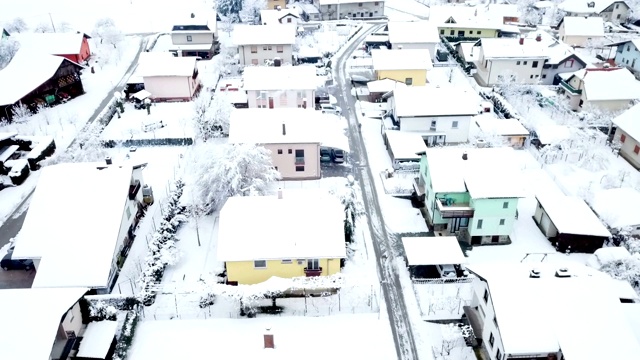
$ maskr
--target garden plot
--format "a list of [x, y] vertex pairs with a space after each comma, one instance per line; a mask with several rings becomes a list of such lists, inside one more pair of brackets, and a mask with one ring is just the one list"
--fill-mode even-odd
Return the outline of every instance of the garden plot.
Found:
[[155, 103], [151, 107], [149, 115], [146, 110], [136, 110], [132, 104], [125, 104], [125, 111], [119, 119], [116, 115], [102, 132], [102, 139], [106, 141], [144, 140], [155, 139], [193, 139], [194, 132], [190, 117], [193, 112], [193, 103], [189, 102], [182, 102], [178, 103]]
[[343, 24], [346, 26], [336, 26], [336, 23], [325, 22], [321, 24], [320, 29], [310, 32], [296, 40], [297, 49], [303, 53], [308, 52], [318, 53], [324, 55], [328, 53], [336, 53], [348, 40], [349, 36], [359, 29], [362, 25], [355, 22], [347, 22]]
[[389, 195], [400, 196], [410, 196], [414, 192], [413, 185], [413, 180], [419, 176], [419, 171], [401, 170], [394, 171], [390, 170], [385, 170], [380, 174], [385, 193]]
[[463, 306], [469, 306], [473, 298], [473, 285], [470, 281], [466, 282], [437, 284], [438, 283], [420, 283], [419, 279], [418, 281], [413, 283], [413, 288], [420, 307], [420, 311], [423, 319], [428, 320], [442, 320], [461, 319], [464, 313]]

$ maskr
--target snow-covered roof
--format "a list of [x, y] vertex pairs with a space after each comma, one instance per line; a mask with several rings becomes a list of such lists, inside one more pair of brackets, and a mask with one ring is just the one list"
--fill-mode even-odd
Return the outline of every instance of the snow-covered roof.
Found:
[[16, 132], [0, 132], [0, 141], [4, 140], [9, 139], [19, 134]]
[[576, 71], [573, 75], [584, 81], [584, 94], [588, 101], [634, 100], [640, 98], [640, 84], [629, 70], [625, 68], [589, 68]]
[[85, 34], [83, 33], [16, 33], [11, 36], [12, 39], [17, 40], [22, 48], [33, 51], [54, 55], [72, 55], [79, 54]]
[[397, 88], [404, 87], [408, 86], [404, 83], [392, 79], [386, 78], [384, 79], [371, 81], [367, 82], [367, 87], [370, 93], [386, 93]]
[[39, 53], [34, 53], [30, 50], [20, 49], [15, 55], [11, 61], [4, 69], [0, 70], [0, 84], [11, 84], [11, 86], [0, 86], [0, 105], [11, 105], [19, 101], [28, 94], [36, 89], [51, 78], [65, 61], [76, 64], [62, 57]]
[[489, 3], [486, 9], [486, 14], [489, 18], [498, 22], [504, 22], [504, 17], [519, 18], [521, 15], [517, 4], [495, 4]]
[[640, 103], [632, 107], [624, 112], [613, 119], [613, 123], [619, 128], [631, 137], [637, 141], [640, 141], [640, 121], [637, 120], [640, 118]]
[[595, 193], [591, 202], [592, 208], [609, 227], [614, 228], [623, 228], [629, 226], [640, 226], [640, 192], [632, 188], [614, 188], [599, 191]]
[[406, 132], [394, 130], [388, 130], [385, 132], [388, 144], [393, 154], [395, 160], [420, 160], [421, 156], [416, 154], [418, 153], [426, 151], [427, 147], [422, 137], [419, 133]]
[[100, 288], [107, 285], [125, 206], [128, 200], [128, 194], [132, 173], [132, 166], [112, 166], [99, 170], [97, 163], [72, 163], [47, 166], [42, 170], [21, 230], [17, 236], [14, 257], [20, 259], [41, 259], [32, 287], [52, 287], [79, 286]]
[[362, 3], [379, 2], [377, 1], [384, 3], [385, 0], [362, 0], [364, 1], [356, 0], [319, 0], [319, 4], [322, 5], [346, 4]]
[[322, 143], [323, 124], [327, 124], [325, 117], [321, 112], [312, 109], [290, 108], [264, 109], [255, 108], [251, 109], [233, 109], [230, 116], [229, 143], [281, 144]]
[[[282, 199], [275, 196], [260, 196], [232, 197], [228, 199], [220, 213], [217, 252], [217, 260], [222, 261], [248, 261], [257, 260], [341, 258], [345, 258], [344, 229], [344, 209], [337, 197], [319, 189], [317, 190], [282, 190]], [[237, 226], [246, 219], [251, 219], [251, 226]]]
[[547, 145], [552, 144], [556, 144], [571, 137], [571, 129], [566, 126], [550, 123], [539, 126], [536, 126], [535, 130], [539, 140], [542, 144]]
[[490, 114], [483, 114], [474, 118], [476, 125], [480, 128], [482, 132], [503, 136], [528, 136], [529, 132], [520, 122], [519, 120], [514, 118], [506, 119], [499, 119]]
[[[558, 9], [571, 13], [584, 14], [598, 14], [605, 10], [608, 7], [616, 2], [623, 2], [625, 1], [613, 0], [566, 0], [558, 5]], [[594, 3], [594, 7], [589, 7], [589, 3]]]
[[533, 5], [534, 8], [539, 9], [545, 9], [553, 7], [554, 3], [551, 1], [542, 0], [540, 1], [536, 1]]
[[211, 31], [217, 31], [217, 14], [214, 10], [210, 9], [199, 9], [199, 10], [181, 17], [181, 20], [175, 22], [172, 28], [172, 31], [194, 31], [190, 30], [184, 29], [185, 27], [194, 26], [206, 26]]
[[423, 21], [392, 21], [388, 23], [389, 41], [393, 44], [414, 43], [412, 44], [425, 43], [439, 43], [440, 39], [439, 32], [436, 26], [432, 22], [421, 20]]
[[[437, 193], [454, 192], [462, 193], [467, 192], [466, 180], [470, 179], [479, 196], [485, 186], [487, 190], [499, 192], [504, 188], [504, 197], [512, 197], [512, 186], [506, 187], [499, 179], [504, 178], [507, 182], [507, 174], [518, 171], [515, 167], [516, 162], [514, 158], [515, 154], [514, 149], [510, 147], [484, 148], [465, 148], [449, 147], [437, 148], [433, 147], [427, 149], [426, 153], [428, 170], [431, 178], [433, 191]], [[488, 179], [484, 181], [477, 179], [471, 179], [475, 174]], [[463, 160], [462, 155], [467, 152], [467, 160]], [[486, 176], [490, 173], [496, 176]]]
[[600, 37], [604, 37], [604, 22], [602, 18], [598, 17], [564, 17], [558, 27], [564, 27], [564, 34], [567, 36], [577, 36]]
[[407, 265], [411, 266], [416, 265], [465, 264], [467, 261], [455, 236], [444, 236], [440, 237], [403, 237], [402, 241], [407, 259]]
[[268, 44], [273, 45], [292, 45], [295, 43], [296, 29], [295, 25], [284, 24], [272, 25], [239, 25], [234, 27], [232, 34], [232, 38], [234, 45], [238, 46], [249, 45], [264, 45]]
[[283, 66], [279, 67], [259, 66], [253, 66], [245, 67], [243, 74], [243, 89], [263, 91], [270, 90], [315, 90], [323, 79], [316, 75], [316, 68], [310, 65], [308, 66], [302, 65], [300, 66]]
[[292, 4], [287, 4], [287, 8], [299, 9], [303, 11], [304, 13], [309, 14], [317, 14], [320, 12], [319, 11], [313, 4], [301, 2], [296, 2]]
[[[517, 170], [512, 169], [508, 170], [492, 164], [491, 165], [473, 170], [467, 170], [464, 176], [464, 182], [471, 198], [476, 199], [506, 199], [521, 198], [525, 197], [525, 192], [522, 183], [521, 173]], [[495, 179], [487, 175], [487, 171], [493, 171], [492, 168], [495, 168], [495, 174], [499, 174]]]
[[[466, 268], [476, 274], [486, 281], [505, 353], [515, 355], [547, 353], [562, 351], [563, 357], [567, 359], [593, 360], [606, 358], [631, 360], [636, 358], [640, 347], [622, 310], [619, 298], [615, 289], [618, 285], [607, 275], [577, 263], [496, 263], [468, 264]], [[567, 268], [572, 277], [557, 278], [554, 273], [560, 268]], [[530, 278], [530, 271], [535, 268], [540, 272], [540, 278]], [[481, 292], [477, 298], [483, 298]]]
[[395, 113], [397, 117], [432, 116], [477, 115], [480, 110], [480, 97], [471, 89], [464, 88], [459, 86], [437, 86], [428, 84], [424, 86], [413, 86], [401, 87], [393, 90], [393, 96], [395, 103]]
[[572, 47], [557, 39], [549, 33], [541, 30], [542, 31], [533, 31], [525, 35], [525, 42], [529, 41], [537, 41], [538, 35], [540, 40], [540, 44], [544, 50], [544, 52], [549, 58], [546, 64], [558, 64], [562, 61], [573, 55], [580, 62], [586, 64], [587, 62], [583, 60], [581, 56], [574, 51]]
[[628, 322], [632, 329], [637, 341], [640, 342], [640, 303], [621, 303], [622, 310]]
[[[474, 6], [476, 7], [468, 6], [435, 5], [429, 7], [429, 21], [440, 27], [445, 27], [449, 26], [459, 28], [490, 29], [500, 29], [503, 23], [503, 19], [501, 16], [497, 17], [493, 14], [486, 11], [486, 7]], [[452, 19], [453, 23], [445, 23]]]
[[139, 68], [135, 71], [139, 76], [146, 77], [191, 77], [196, 69], [197, 63], [196, 57], [183, 57], [163, 56], [159, 56], [151, 61], [145, 61], [139, 64]]
[[275, 9], [267, 9], [265, 10], [260, 10], [260, 18], [263, 25], [281, 24], [280, 20], [284, 17], [288, 16], [292, 16], [298, 18], [300, 13], [295, 9], [283, 9], [279, 10]]
[[[534, 40], [527, 41], [526, 38], [521, 46], [519, 38], [484, 38], [479, 41], [479, 45], [481, 48], [485, 58], [491, 59], [500, 58], [527, 59], [538, 59], [542, 60], [548, 57], [545, 52], [545, 47], [540, 43]], [[543, 64], [538, 65], [542, 66]]]
[[10, 331], [3, 331], [0, 343], [0, 359], [16, 359], [49, 360], [62, 317], [89, 289], [85, 288], [45, 288], [37, 289], [30, 288], [26, 289], [0, 289], [0, 317], [6, 326], [10, 325]]
[[395, 49], [391, 50], [381, 49], [373, 49], [371, 53], [373, 65], [373, 69], [377, 71], [380, 70], [431, 70], [433, 66], [431, 59], [430, 53], [428, 49]]
[[457, 46], [455, 47], [459, 46], [461, 50], [463, 58], [464, 58], [466, 62], [471, 62], [475, 59], [476, 59], [479, 54], [479, 49], [475, 48], [476, 41], [468, 42], [464, 42], [462, 41], [455, 45]]
[[102, 321], [92, 322], [88, 324], [79, 347], [76, 357], [82, 358], [101, 359], [106, 358], [117, 331], [118, 327], [118, 321]]
[[581, 235], [601, 237], [611, 237], [610, 233], [584, 201], [578, 197], [570, 196], [560, 196], [557, 194], [537, 194], [536, 198], [560, 234], [566, 234]]

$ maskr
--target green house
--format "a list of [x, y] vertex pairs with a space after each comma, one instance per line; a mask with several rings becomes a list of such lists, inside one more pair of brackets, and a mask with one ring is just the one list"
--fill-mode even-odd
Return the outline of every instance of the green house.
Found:
[[522, 197], [523, 191], [518, 176], [520, 169], [515, 166], [515, 150], [509, 147], [499, 148], [463, 148], [446, 147], [442, 148], [430, 148], [422, 154], [420, 165], [420, 174], [415, 185], [418, 195], [423, 196], [426, 208], [426, 221], [437, 232], [453, 234], [473, 245], [490, 244], [507, 244], [511, 242], [510, 238], [517, 216], [518, 199]]

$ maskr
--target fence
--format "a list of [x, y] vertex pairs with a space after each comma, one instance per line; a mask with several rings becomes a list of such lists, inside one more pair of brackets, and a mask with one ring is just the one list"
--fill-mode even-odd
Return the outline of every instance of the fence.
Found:
[[465, 277], [463, 278], [445, 278], [423, 279], [417, 279], [413, 278], [411, 279], [414, 284], [439, 284], [462, 283], [469, 283], [473, 282], [474, 278], [472, 277]]

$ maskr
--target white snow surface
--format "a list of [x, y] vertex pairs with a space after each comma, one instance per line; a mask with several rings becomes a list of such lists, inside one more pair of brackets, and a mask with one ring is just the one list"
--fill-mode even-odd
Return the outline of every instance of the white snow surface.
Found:
[[272, 90], [315, 90], [320, 84], [320, 78], [316, 76], [316, 68], [313, 66], [283, 66], [279, 67], [257, 66], [246, 66], [243, 73], [243, 90], [257, 90], [261, 91]]
[[[618, 285], [608, 276], [582, 265], [572, 264], [565, 266], [547, 263], [488, 263], [467, 265], [467, 269], [486, 279], [489, 288], [490, 302], [494, 309], [505, 354], [531, 354], [557, 352], [561, 349], [566, 358], [586, 360], [608, 358], [631, 360], [636, 358], [640, 348], [626, 319], [615, 289]], [[567, 267], [572, 276], [568, 278], [555, 278], [555, 271], [560, 267]], [[530, 278], [529, 273], [534, 267], [541, 272], [541, 278]]]
[[551, 195], [542, 193], [535, 196], [560, 234], [569, 234], [608, 237], [612, 236], [606, 228], [585, 202], [582, 198], [571, 196], [560, 196], [556, 194]]
[[[141, 62], [136, 70], [136, 74], [143, 77], [191, 77], [196, 69], [196, 58], [192, 57], [154, 56], [153, 60]], [[163, 54], [161, 53], [156, 53], [152, 52], [146, 54]]]
[[632, 256], [627, 249], [623, 247], [602, 247], [604, 248], [597, 249], [587, 261], [587, 265], [599, 270], [601, 266], [612, 261], [616, 261], [630, 258]]
[[[233, 197], [229, 198], [220, 212], [217, 257], [219, 261], [240, 261], [286, 259], [333, 258], [345, 258], [345, 252], [343, 223], [344, 219], [344, 209], [336, 197], [323, 190], [282, 190], [283, 198], [279, 200], [278, 196], [263, 196]], [[245, 224], [243, 219], [250, 219], [250, 224]]]
[[547, 58], [545, 49], [547, 48], [541, 43], [534, 41], [526, 41], [526, 39], [522, 45], [519, 44], [519, 39], [515, 38], [483, 38], [480, 45], [485, 58], [493, 59], [494, 58], [536, 59], [544, 60], [543, 59]]
[[565, 35], [570, 36], [604, 37], [604, 22], [602, 18], [597, 16], [593, 17], [573, 17], [565, 16], [562, 20], [565, 31]]
[[394, 79], [384, 78], [386, 79], [370, 81], [367, 83], [367, 87], [370, 93], [385, 93], [396, 89], [400, 87], [404, 87], [408, 86], [405, 83], [393, 80]]
[[294, 44], [297, 30], [295, 25], [283, 24], [272, 25], [238, 25], [234, 27], [232, 34], [233, 43], [237, 46], [252, 45], [283, 45]]
[[428, 49], [407, 49], [393, 50], [373, 49], [371, 52], [374, 70], [429, 70], [433, 68], [433, 64], [431, 60], [431, 56]]
[[636, 226], [640, 225], [640, 192], [632, 188], [615, 188], [611, 189], [603, 190], [594, 193], [591, 205], [594, 211], [612, 228], [621, 228], [629, 226]]
[[[101, 133], [102, 140], [112, 140], [116, 141], [134, 139], [162, 139], [185, 138], [193, 138], [195, 134], [192, 120], [193, 102], [167, 102], [165, 103], [154, 103], [151, 108], [151, 114], [147, 114], [147, 110], [141, 110], [135, 109], [133, 104], [124, 104], [125, 111], [119, 119], [116, 115]], [[149, 125], [155, 124], [159, 127], [145, 132], [144, 125]], [[162, 127], [159, 126], [162, 121]]]
[[459, 86], [447, 85], [441, 86], [428, 84], [423, 86], [414, 86], [400, 87], [393, 90], [393, 96], [395, 100], [395, 112], [397, 117], [434, 116], [477, 115], [480, 110], [480, 100], [477, 93], [473, 92], [471, 88]]
[[419, 161], [421, 156], [416, 153], [425, 152], [427, 148], [421, 135], [417, 133], [405, 132], [394, 130], [387, 130], [385, 133], [387, 138], [387, 142], [393, 154], [395, 160], [407, 160], [409, 159]]
[[440, 38], [437, 27], [432, 23], [428, 21], [391, 21], [388, 23], [389, 41], [393, 44], [400, 44], [411, 43], [415, 44], [440, 43]]
[[592, 101], [623, 100], [629, 100], [640, 99], [640, 84], [629, 70], [625, 68], [589, 68], [580, 70], [573, 74], [583, 80], [586, 93], [587, 100]]
[[83, 40], [85, 34], [81, 33], [61, 33], [25, 33], [11, 34], [11, 38], [17, 40], [20, 44], [21, 48], [32, 50], [47, 54], [56, 55], [72, 55], [79, 54], [80, 52]]
[[407, 259], [407, 264], [411, 266], [415, 265], [464, 264], [468, 262], [462, 251], [456, 236], [441, 236], [439, 237], [403, 237], [402, 241], [405, 251]]
[[23, 359], [44, 360], [49, 359], [62, 317], [89, 289], [85, 288], [42, 288], [38, 289], [6, 289], [0, 290], [0, 308], [2, 313], [0, 317], [7, 324], [11, 324], [11, 331], [4, 331], [0, 339], [0, 359]]
[[510, 136], [514, 135], [519, 136], [528, 136], [529, 132], [518, 119], [513, 118], [507, 119], [499, 119], [493, 116], [493, 114], [482, 114], [474, 118], [476, 124], [483, 133], [493, 134], [503, 136]]
[[640, 121], [637, 121], [640, 116], [640, 104], [635, 105], [613, 119], [613, 123], [623, 131], [635, 140], [640, 142]]
[[118, 321], [104, 321], [92, 322], [88, 324], [78, 350], [77, 357], [85, 358], [104, 359], [107, 354], [116, 334], [118, 327]]

